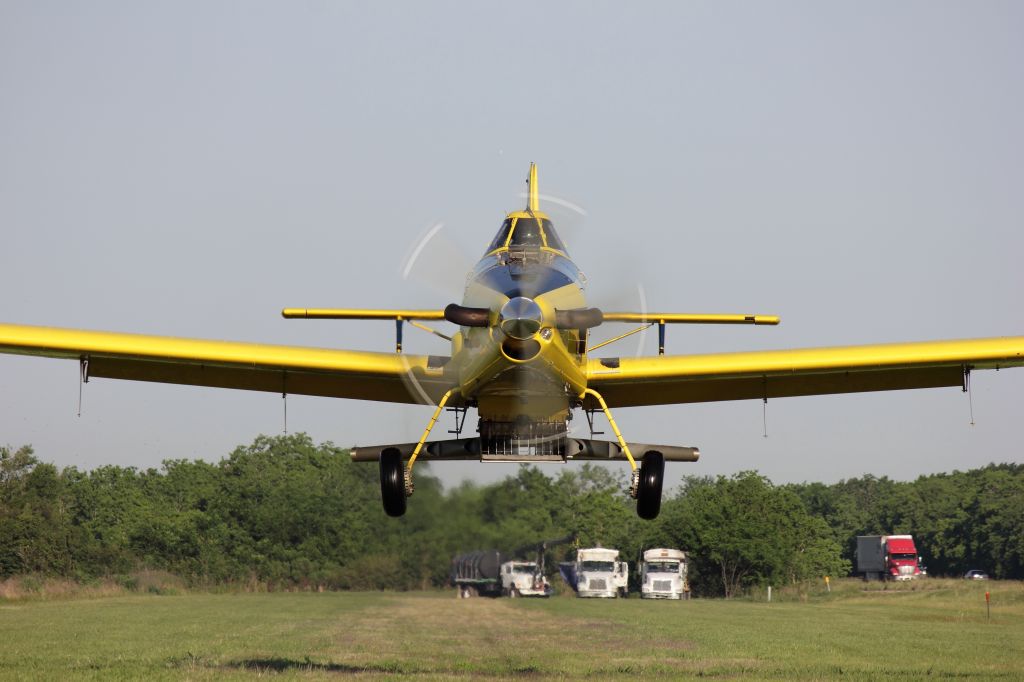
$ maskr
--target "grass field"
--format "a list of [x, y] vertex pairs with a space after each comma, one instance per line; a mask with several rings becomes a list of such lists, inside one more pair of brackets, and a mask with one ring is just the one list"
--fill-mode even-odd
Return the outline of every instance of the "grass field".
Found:
[[[69, 677], [98, 679], [335, 678], [501, 679], [506, 678], [623, 679], [646, 675], [670, 678], [902, 680], [907, 679], [1024, 679], [1024, 583], [932, 581], [895, 589], [865, 591], [858, 581], [841, 581], [830, 594], [782, 594], [784, 601], [694, 600], [688, 602], [602, 601], [558, 597], [548, 600], [456, 600], [451, 592], [131, 595], [95, 598], [0, 601], [0, 677], [7, 679], [60, 679]], [[992, 590], [992, 618], [986, 619], [984, 590]]]

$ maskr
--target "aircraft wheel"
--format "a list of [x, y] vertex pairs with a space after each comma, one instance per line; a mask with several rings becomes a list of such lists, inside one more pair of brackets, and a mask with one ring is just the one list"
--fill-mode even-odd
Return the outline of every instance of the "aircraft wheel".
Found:
[[385, 512], [391, 517], [400, 517], [405, 513], [407, 504], [405, 486], [404, 467], [400, 451], [395, 448], [386, 448], [381, 453], [379, 461], [382, 499]]
[[644, 455], [641, 465], [637, 495], [637, 512], [640, 517], [648, 520], [656, 518], [660, 511], [664, 472], [664, 458], [661, 452], [654, 451], [648, 451]]
[[514, 587], [510, 589], [508, 597], [512, 598], [516, 598], [520, 596], [520, 594], [517, 588], [515, 587]]

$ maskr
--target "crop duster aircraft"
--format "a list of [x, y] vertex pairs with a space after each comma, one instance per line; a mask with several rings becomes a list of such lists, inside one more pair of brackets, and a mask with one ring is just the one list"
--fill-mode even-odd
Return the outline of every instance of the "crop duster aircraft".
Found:
[[[613, 311], [588, 307], [583, 276], [569, 256], [549, 217], [540, 210], [536, 166], [530, 165], [526, 210], [509, 213], [469, 277], [462, 302], [431, 310], [285, 309], [284, 318], [387, 320], [396, 322], [396, 352], [370, 352], [203, 340], [5, 324], [0, 324], [0, 352], [78, 360], [83, 380], [100, 377], [437, 406], [419, 442], [354, 448], [353, 460], [379, 462], [383, 506], [390, 516], [401, 516], [414, 489], [412, 471], [417, 459], [503, 461], [626, 460], [632, 469], [629, 494], [637, 500], [638, 515], [649, 520], [659, 513], [665, 461], [697, 461], [698, 448], [626, 442], [610, 411], [619, 407], [952, 386], [966, 387], [971, 370], [1024, 365], [1024, 337], [1016, 337], [696, 355], [664, 355], [665, 329], [670, 324], [778, 324], [777, 316]], [[659, 353], [649, 357], [616, 357], [596, 352], [607, 343], [590, 345], [589, 331], [609, 322], [659, 326]], [[425, 328], [451, 341], [450, 356], [403, 354], [402, 333], [405, 323]], [[445, 407], [456, 413], [456, 436], [460, 436], [468, 408], [477, 408], [478, 436], [427, 442], [432, 428]], [[590, 422], [590, 438], [570, 437], [568, 425], [575, 410], [582, 410]], [[593, 415], [601, 410], [615, 433], [615, 441], [593, 440]], [[445, 320], [459, 328], [450, 338], [422, 323]]]

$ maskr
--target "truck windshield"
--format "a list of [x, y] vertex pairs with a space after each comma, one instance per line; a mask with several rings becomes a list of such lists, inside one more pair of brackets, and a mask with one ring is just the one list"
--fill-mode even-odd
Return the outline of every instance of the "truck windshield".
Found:
[[613, 562], [609, 561], [583, 561], [581, 567], [581, 571], [609, 572], [613, 572], [614, 568]]
[[525, 565], [517, 565], [513, 566], [513, 573], [532, 574], [536, 572], [536, 564], [527, 564]]
[[659, 572], [678, 573], [679, 569], [679, 563], [675, 561], [657, 561], [647, 563], [647, 572], [650, 573]]
[[916, 560], [916, 554], [912, 553], [895, 553], [890, 555], [890, 558], [896, 560]]

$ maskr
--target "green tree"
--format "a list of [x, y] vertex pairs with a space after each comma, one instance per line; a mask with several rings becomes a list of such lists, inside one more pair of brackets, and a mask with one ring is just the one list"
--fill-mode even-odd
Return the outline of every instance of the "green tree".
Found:
[[5, 576], [21, 573], [63, 574], [71, 570], [73, 563], [68, 542], [68, 530], [65, 509], [62, 498], [63, 486], [56, 468], [50, 464], [40, 463], [34, 456], [31, 446], [24, 446], [14, 451], [7, 447], [0, 447], [0, 575]]
[[[764, 476], [748, 471], [729, 477], [687, 480], [678, 499], [667, 505], [658, 529], [650, 534], [663, 544], [689, 550], [695, 576], [703, 580], [704, 591], [731, 597], [752, 585], [801, 581], [826, 575], [842, 575], [849, 566], [840, 556], [840, 548], [823, 520], [809, 515], [798, 497], [790, 490], [775, 487]], [[711, 590], [711, 576], [716, 576], [720, 590]]]

